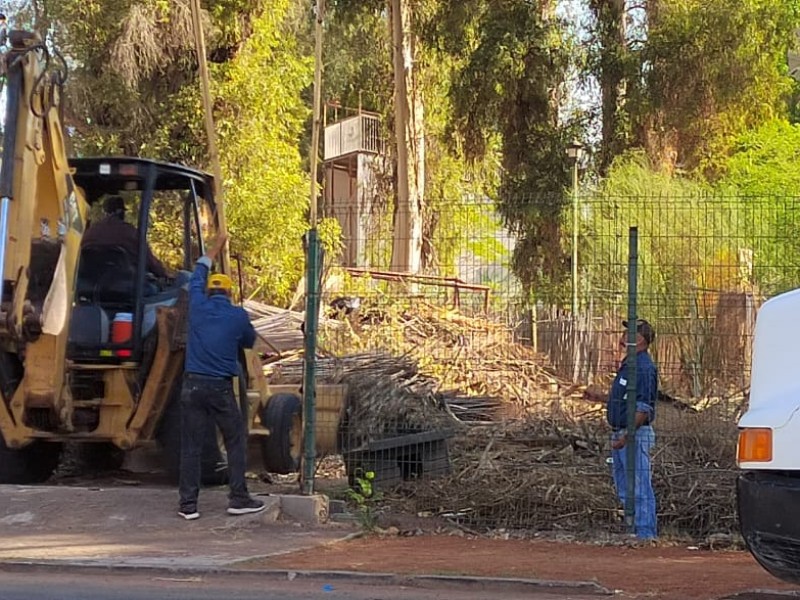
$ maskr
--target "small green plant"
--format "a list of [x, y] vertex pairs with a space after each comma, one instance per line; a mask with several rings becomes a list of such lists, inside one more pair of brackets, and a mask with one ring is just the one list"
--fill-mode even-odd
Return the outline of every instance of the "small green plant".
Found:
[[376, 528], [378, 519], [377, 503], [380, 498], [380, 494], [375, 491], [373, 484], [375, 477], [375, 473], [371, 471], [364, 472], [359, 469], [355, 474], [353, 487], [347, 489], [347, 495], [357, 512], [358, 521], [365, 530], [372, 531]]

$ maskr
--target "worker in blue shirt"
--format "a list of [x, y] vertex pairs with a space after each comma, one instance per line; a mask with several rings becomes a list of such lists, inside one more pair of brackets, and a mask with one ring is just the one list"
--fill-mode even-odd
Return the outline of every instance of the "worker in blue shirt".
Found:
[[250, 496], [245, 481], [247, 435], [243, 418], [234, 395], [232, 381], [239, 373], [238, 357], [240, 349], [252, 347], [257, 336], [244, 309], [231, 303], [232, 282], [228, 276], [223, 274], [208, 275], [213, 262], [226, 243], [228, 237], [222, 234], [207, 254], [199, 259], [189, 282], [189, 320], [184, 379], [181, 395], [181, 421], [180, 500], [179, 515], [187, 520], [199, 519], [198, 500], [201, 477], [201, 455], [210, 420], [221, 430], [227, 454], [230, 492], [227, 512], [233, 516], [259, 512], [264, 509], [264, 503]]
[[[657, 538], [657, 524], [655, 495], [653, 490], [650, 457], [655, 444], [655, 433], [652, 426], [655, 416], [655, 408], [658, 390], [658, 377], [657, 368], [647, 350], [655, 338], [655, 333], [649, 322], [639, 318], [636, 323], [636, 370], [635, 457], [635, 509], [634, 524], [636, 537], [647, 539]], [[625, 506], [627, 486], [627, 453], [626, 448], [629, 438], [627, 427], [627, 409], [628, 357], [622, 361], [607, 398], [607, 420], [612, 429], [611, 437], [613, 478], [620, 502]], [[619, 345], [623, 348], [627, 347], [627, 332], [622, 334]], [[594, 400], [601, 400], [596, 392], [586, 392]], [[623, 326], [627, 328], [627, 322], [623, 320]]]

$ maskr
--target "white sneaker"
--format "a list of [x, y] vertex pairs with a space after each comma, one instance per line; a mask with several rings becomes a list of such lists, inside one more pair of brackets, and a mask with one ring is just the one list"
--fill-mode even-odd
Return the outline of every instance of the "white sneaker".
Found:
[[196, 510], [182, 510], [178, 512], [178, 515], [188, 521], [195, 520], [200, 518], [200, 513]]

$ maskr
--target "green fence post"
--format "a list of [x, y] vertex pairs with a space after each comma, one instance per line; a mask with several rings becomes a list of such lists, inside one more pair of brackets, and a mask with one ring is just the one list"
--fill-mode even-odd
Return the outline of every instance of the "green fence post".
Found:
[[636, 348], [637, 332], [637, 292], [638, 270], [638, 227], [630, 227], [629, 232], [628, 300], [627, 356], [626, 360], [627, 390], [626, 397], [627, 413], [626, 436], [626, 469], [625, 522], [630, 532], [635, 534], [636, 446], [636, 428], [635, 424], [637, 380], [637, 352]]
[[306, 300], [304, 330], [303, 412], [304, 436], [303, 493], [310, 496], [314, 491], [314, 484], [316, 449], [315, 431], [316, 411], [316, 356], [320, 294], [320, 280], [322, 255], [317, 228], [311, 228], [307, 235], [306, 272]]

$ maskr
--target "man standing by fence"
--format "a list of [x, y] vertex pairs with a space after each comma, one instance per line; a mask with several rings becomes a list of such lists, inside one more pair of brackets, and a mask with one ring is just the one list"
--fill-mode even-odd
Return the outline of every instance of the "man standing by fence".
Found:
[[[634, 524], [636, 536], [643, 539], [651, 539], [657, 536], [656, 502], [652, 484], [650, 457], [655, 443], [655, 434], [652, 426], [655, 416], [658, 382], [657, 369], [648, 351], [650, 344], [655, 340], [655, 333], [651, 325], [645, 319], [638, 319], [636, 325], [636, 363], [635, 466], [635, 509]], [[628, 360], [627, 355], [622, 362], [607, 397], [607, 420], [613, 431], [611, 439], [614, 483], [621, 503], [625, 507], [627, 484], [627, 455], [626, 446], [630, 437], [627, 429], [627, 406]], [[587, 390], [586, 397], [596, 401], [602, 401], [603, 397], [593, 390]], [[625, 349], [627, 342], [627, 333], [623, 333], [619, 343]], [[627, 327], [627, 322], [623, 322], [623, 326]]]

